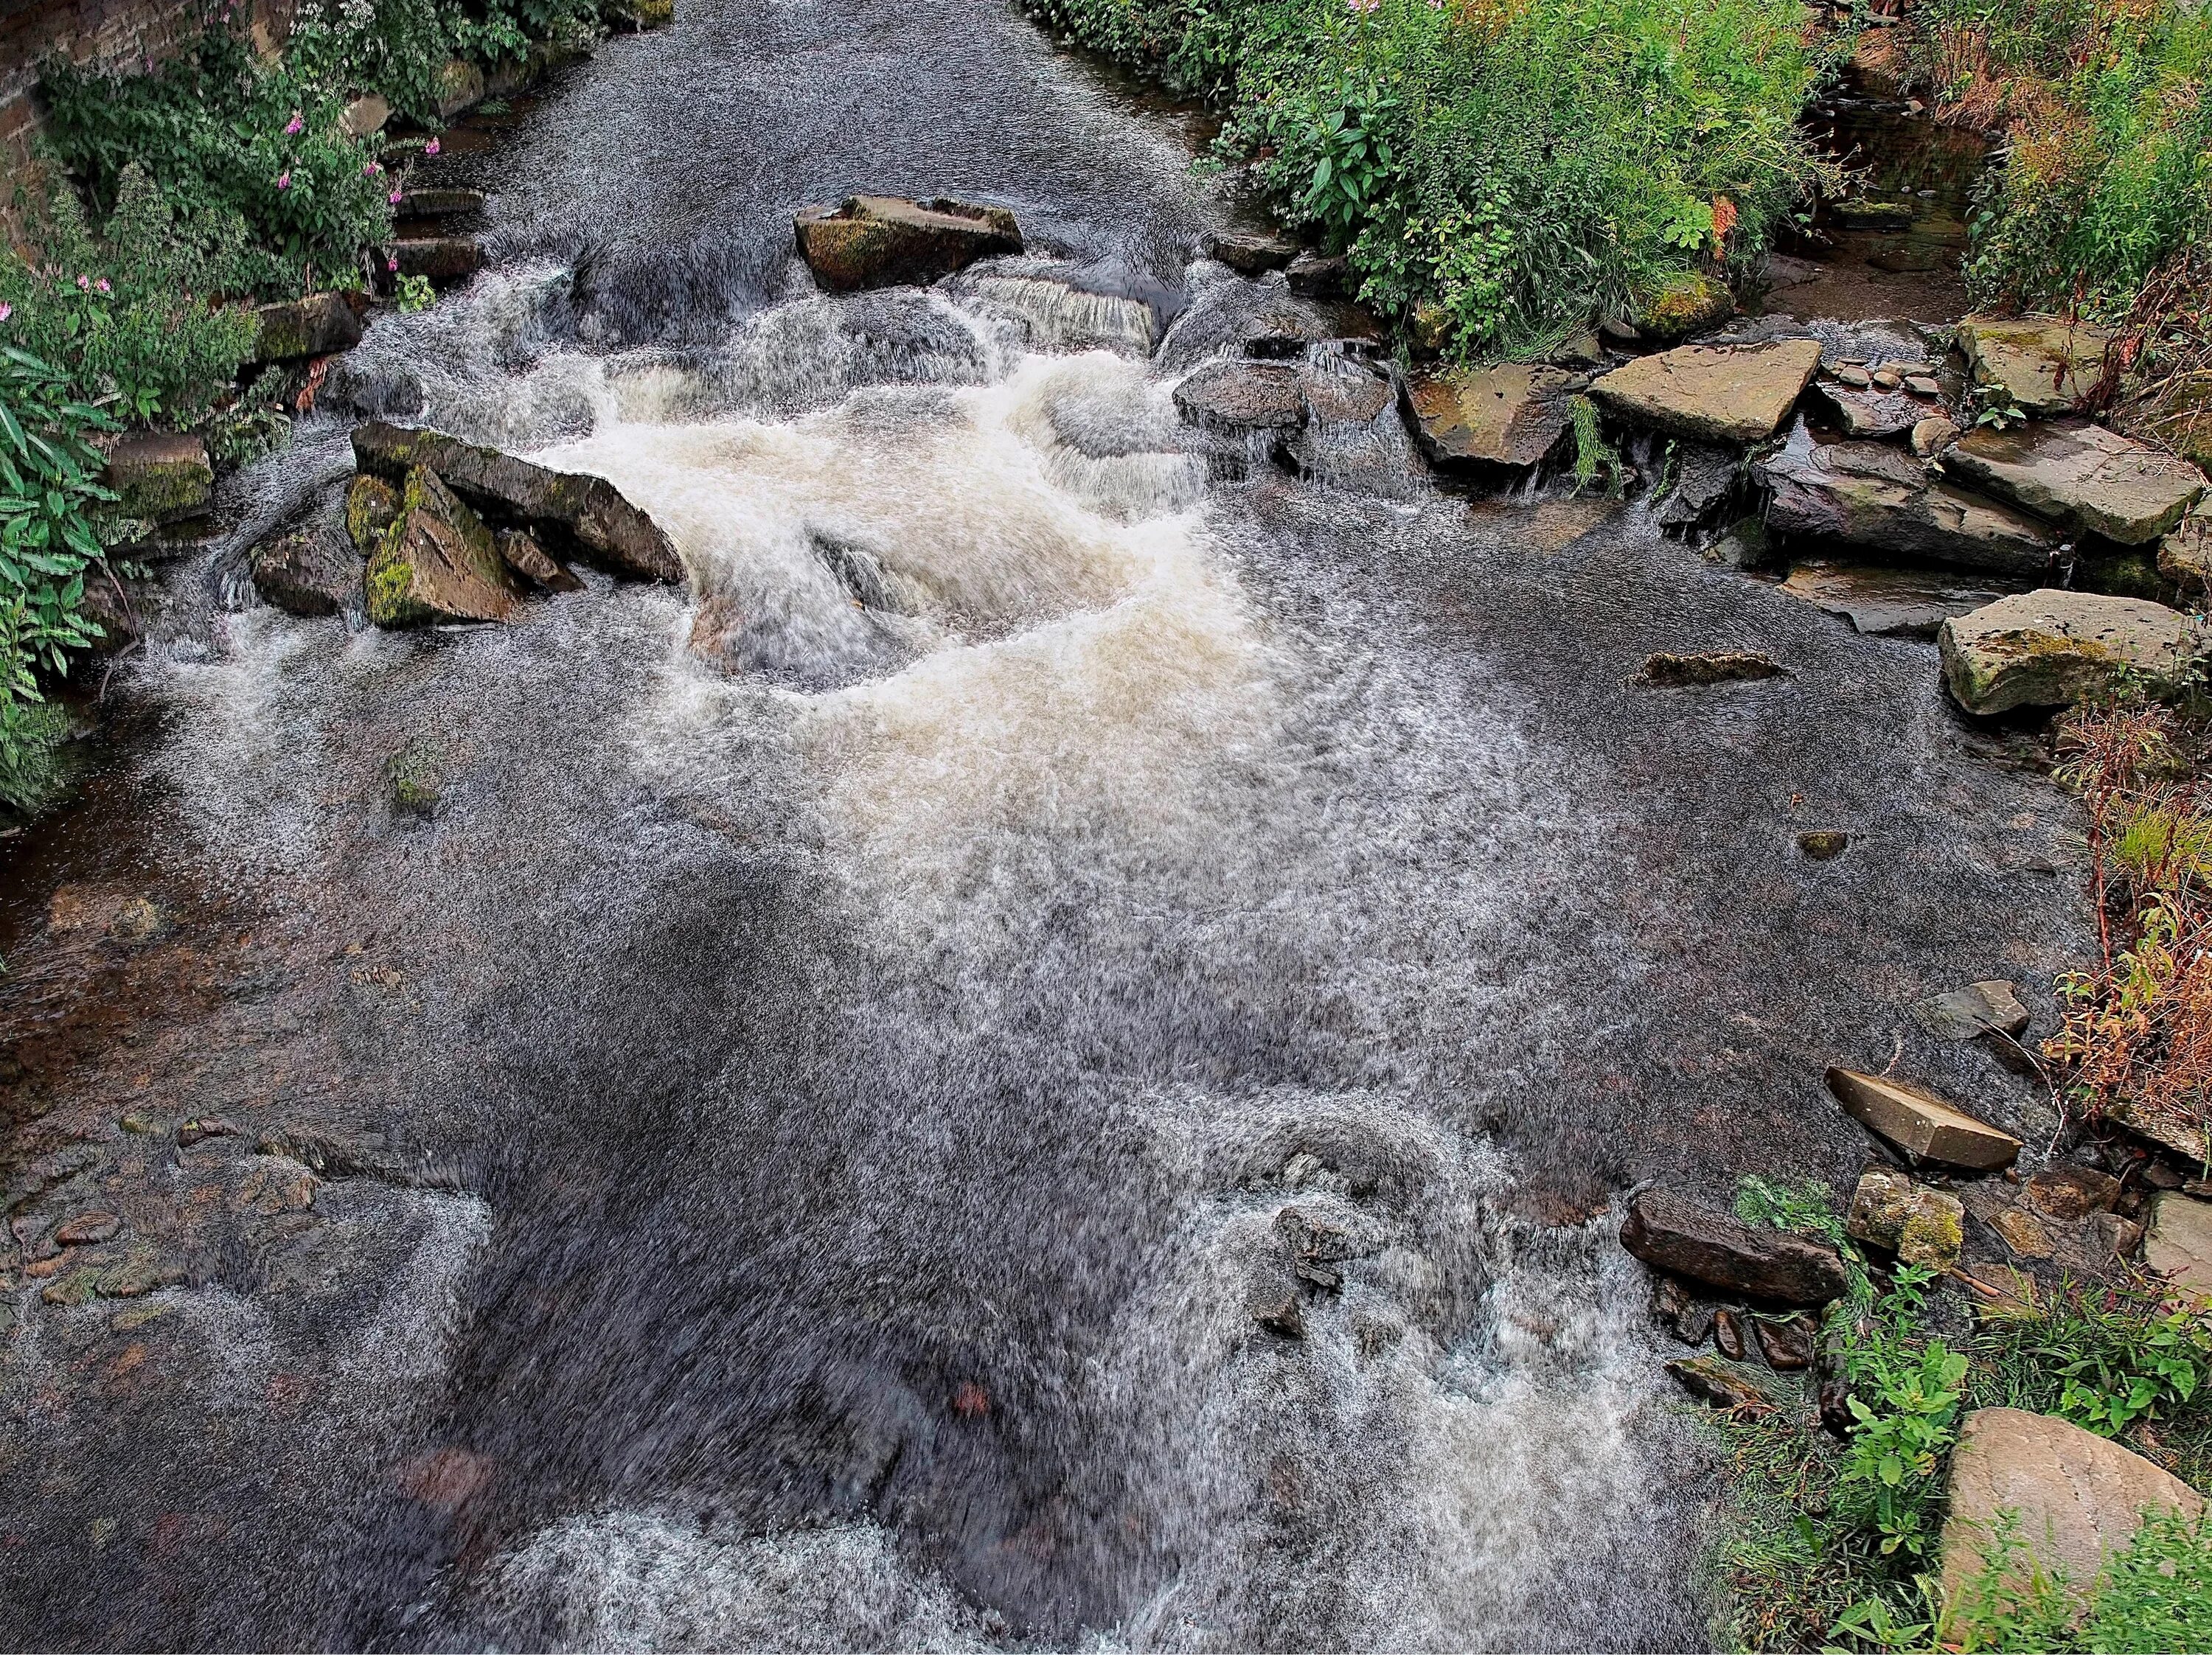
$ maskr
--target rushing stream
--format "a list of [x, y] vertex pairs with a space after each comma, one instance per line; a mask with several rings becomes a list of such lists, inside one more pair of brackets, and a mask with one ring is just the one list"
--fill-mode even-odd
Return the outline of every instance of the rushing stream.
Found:
[[[2081, 931], [2060, 800], [2008, 747], [1946, 710], [1927, 645], [1866, 637], [1662, 536], [1642, 509], [1561, 498], [1471, 506], [1423, 479], [1388, 408], [1291, 474], [1195, 450], [1170, 397], [1249, 287], [1193, 258], [1218, 214], [1167, 120], [1143, 115], [998, 0], [685, 0], [674, 28], [611, 44], [469, 167], [495, 190], [492, 270], [426, 314], [379, 322], [289, 452], [240, 481], [236, 535], [178, 577], [179, 609], [118, 689], [141, 727], [76, 810], [19, 855], [6, 907], [17, 1232], [81, 1188], [187, 1264], [147, 1296], [53, 1307], [22, 1280], [0, 1377], [0, 1642], [39, 1646], [1693, 1649], [1708, 1643], [1707, 1460], [1667, 1391], [1641, 1274], [1612, 1240], [1620, 1192], [1661, 1173], [1724, 1195], [1738, 1171], [1852, 1177], [1863, 1144], [1824, 1097], [1823, 1064], [1904, 1065], [2034, 1125], [2027, 1090], [1899, 1015], [1919, 995], [1994, 973], [2046, 984]], [[256, 530], [335, 503], [350, 402], [609, 476], [672, 534], [694, 590], [593, 583], [503, 627], [399, 636], [255, 608], [237, 570]], [[792, 209], [860, 189], [1010, 204], [1040, 258], [933, 290], [821, 297], [791, 249]], [[1698, 691], [1632, 683], [1652, 650], [1765, 647], [1790, 676]], [[305, 1122], [376, 1149], [326, 1161], [311, 1203], [260, 1136]], [[64, 922], [123, 891], [155, 903], [134, 953]], [[1306, 1223], [1343, 1231], [1339, 1286], [1295, 1282], [1289, 1240]], [[180, 1146], [116, 1123], [221, 1113], [243, 1131]], [[436, 791], [428, 814], [392, 805], [396, 762]], [[1797, 833], [1852, 832], [1839, 860], [1805, 860]], [[1261, 1323], [1291, 1294], [1303, 1336]]]

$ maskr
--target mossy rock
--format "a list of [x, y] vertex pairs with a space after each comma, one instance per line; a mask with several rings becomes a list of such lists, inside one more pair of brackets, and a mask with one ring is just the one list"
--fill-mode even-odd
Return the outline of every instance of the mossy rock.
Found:
[[489, 529], [431, 470], [419, 467], [410, 472], [401, 497], [399, 515], [384, 533], [366, 571], [365, 587], [368, 620], [381, 627], [404, 627], [452, 621], [504, 621], [515, 604], [514, 587]]
[[118, 495], [116, 509], [119, 515], [159, 524], [204, 512], [213, 498], [214, 475], [204, 443], [198, 437], [180, 433], [149, 432], [126, 434], [111, 446], [101, 481]]
[[344, 295], [327, 291], [293, 301], [260, 306], [255, 311], [256, 330], [252, 361], [265, 363], [331, 355], [354, 348], [362, 336], [360, 324]]
[[1724, 284], [1703, 271], [1682, 272], [1645, 300], [1632, 321], [1640, 334], [1662, 343], [1674, 343], [1694, 333], [1719, 325], [1735, 313], [1734, 295]]
[[365, 556], [373, 555], [400, 512], [399, 492], [382, 478], [357, 474], [349, 486], [346, 500], [345, 521], [349, 536]]

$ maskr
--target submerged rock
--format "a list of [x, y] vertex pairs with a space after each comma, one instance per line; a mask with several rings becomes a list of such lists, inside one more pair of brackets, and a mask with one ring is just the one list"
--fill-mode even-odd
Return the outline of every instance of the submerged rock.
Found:
[[2069, 1594], [2083, 1600], [2110, 1557], [2127, 1547], [2148, 1510], [2196, 1518], [2203, 1509], [2203, 1499], [2184, 1482], [2139, 1455], [2056, 1416], [2007, 1409], [1981, 1409], [1964, 1416], [1952, 1460], [1941, 1555], [1942, 1591], [1947, 1615], [1957, 1612], [1968, 1585], [1982, 1573], [2006, 1517], [2020, 1550], [2007, 1562], [2006, 1575], [2018, 1586], [2032, 1566], [2048, 1577], [2063, 1575]]
[[1243, 275], [1255, 276], [1287, 267], [1303, 252], [1300, 244], [1281, 236], [1264, 233], [1231, 232], [1215, 237], [1208, 249], [1211, 257]]
[[1646, 658], [1637, 682], [1653, 687], [1671, 688], [1707, 686], [1723, 682], [1761, 680], [1785, 675], [1786, 670], [1765, 653], [1757, 652], [1712, 652], [1690, 654], [1656, 653]]
[[300, 300], [260, 306], [255, 311], [257, 330], [251, 361], [257, 364], [329, 355], [349, 349], [360, 343], [362, 329], [349, 303], [343, 294], [332, 292], [313, 294]]
[[1616, 417], [1680, 436], [1714, 442], [1750, 443], [1764, 440], [1781, 428], [1820, 365], [1820, 345], [1812, 339], [1792, 339], [1740, 345], [1684, 346], [1632, 361], [1596, 379], [1589, 393]]
[[927, 285], [987, 256], [1022, 252], [1024, 244], [1014, 215], [1006, 209], [975, 205], [944, 198], [923, 202], [883, 197], [854, 196], [837, 207], [803, 207], [793, 219], [798, 247], [823, 287], [839, 292], [893, 285]]
[[2143, 682], [2154, 694], [2174, 694], [2203, 646], [2198, 624], [2190, 617], [2148, 600], [2042, 589], [2007, 597], [1944, 623], [1938, 640], [1946, 683], [1959, 703], [1972, 713], [1992, 714], [2021, 707], [2069, 705], [2112, 688], [2126, 677]]
[[368, 619], [380, 627], [401, 627], [453, 621], [504, 621], [515, 607], [514, 590], [487, 526], [431, 470], [419, 466], [409, 472], [402, 494], [400, 514], [386, 530], [366, 571], [365, 584]]
[[534, 537], [523, 530], [502, 530], [494, 534], [495, 546], [503, 564], [514, 573], [549, 592], [567, 592], [582, 590], [582, 581], [548, 555]]
[[1847, 621], [1856, 631], [1867, 635], [1912, 637], [1934, 641], [1945, 621], [1983, 607], [2005, 595], [2002, 591], [1972, 585], [1936, 572], [1815, 561], [1797, 565], [1782, 583], [1781, 591]]
[[1670, 1191], [1651, 1188], [1635, 1197], [1620, 1234], [1623, 1247], [1646, 1264], [1735, 1294], [1793, 1306], [1817, 1306], [1841, 1295], [1848, 1282], [1835, 1251], [1774, 1228], [1755, 1228]]
[[2186, 461], [2089, 422], [2036, 422], [2004, 431], [1985, 428], [1969, 433], [1947, 452], [1944, 464], [1948, 471], [2078, 533], [2094, 534], [2123, 545], [2148, 545], [2175, 527], [2206, 489], [2206, 478]]
[[1865, 1172], [1857, 1185], [1846, 1221], [1847, 1235], [1896, 1254], [1900, 1263], [1943, 1271], [1956, 1263], [1963, 1246], [1965, 1208], [1954, 1195], [1921, 1185], [1903, 1173], [1878, 1168]]
[[352, 438], [357, 464], [362, 471], [390, 480], [404, 479], [415, 466], [429, 466], [460, 497], [494, 521], [527, 528], [546, 546], [623, 576], [678, 584], [685, 578], [681, 561], [665, 534], [608, 480], [587, 474], [562, 472], [431, 430], [415, 430], [374, 421], [356, 428]]
[[2028, 1010], [2019, 1002], [2012, 983], [1992, 979], [1924, 999], [1913, 1007], [1913, 1015], [1924, 1029], [1941, 1039], [1963, 1042], [1995, 1030], [2015, 1038], [2026, 1030], [2030, 1020]]
[[2010, 318], [1976, 316], [1965, 318], [1956, 328], [1954, 340], [1977, 385], [2002, 391], [2015, 406], [2030, 414], [2051, 415], [2068, 412], [2101, 378], [2105, 354], [2114, 336], [2100, 329], [2047, 317]]
[[1224, 433], [1295, 427], [1305, 418], [1298, 369], [1287, 364], [1231, 361], [1203, 365], [1178, 384], [1173, 394], [1174, 403], [1185, 421], [1206, 429]]
[[1887, 555], [1912, 557], [1992, 573], [2037, 575], [2046, 570], [2058, 542], [2050, 529], [2033, 518], [1957, 488], [1933, 474], [1923, 462], [1893, 446], [1869, 442], [1817, 443], [1801, 429], [1784, 448], [1753, 463], [1753, 477], [1772, 494], [1767, 520], [1771, 530], [1878, 549]]
[[2212, 591], [2212, 513], [2201, 511], [2191, 513], [2161, 539], [2157, 554], [2157, 567], [2161, 576], [2194, 591]]
[[119, 496], [114, 508], [119, 515], [160, 524], [187, 518], [206, 511], [212, 499], [214, 475], [204, 443], [198, 437], [185, 433], [146, 432], [125, 434], [110, 444], [100, 481]]
[[2021, 1140], [1984, 1122], [1924, 1090], [1881, 1076], [1832, 1066], [1826, 1072], [1826, 1083], [1848, 1114], [1911, 1159], [1972, 1172], [1991, 1172], [2010, 1165], [2021, 1150]]
[[1405, 400], [1417, 443], [1431, 461], [1522, 470], [1540, 464], [1556, 450], [1571, 422], [1568, 397], [1588, 385], [1587, 377], [1549, 366], [1509, 365], [1492, 368], [1418, 374], [1407, 380]]
[[257, 591], [265, 602], [295, 615], [308, 617], [333, 615], [359, 599], [362, 592], [363, 557], [341, 530], [319, 524], [287, 535], [256, 550], [252, 561], [252, 575]]

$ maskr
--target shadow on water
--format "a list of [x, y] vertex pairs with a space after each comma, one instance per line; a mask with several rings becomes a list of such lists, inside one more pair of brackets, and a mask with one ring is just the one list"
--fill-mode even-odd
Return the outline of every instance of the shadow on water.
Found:
[[[495, 270], [428, 313], [380, 322], [331, 391], [611, 476], [675, 537], [695, 591], [595, 585], [505, 629], [361, 635], [225, 602], [236, 543], [184, 573], [178, 618], [130, 689], [155, 725], [143, 751], [21, 869], [9, 1004], [16, 1132], [0, 1543], [9, 1641], [33, 1646], [1655, 1648], [1706, 1643], [1698, 1551], [1708, 1468], [1659, 1390], [1638, 1276], [1610, 1239], [1617, 1191], [1662, 1173], [1722, 1192], [1738, 1170], [1854, 1173], [1863, 1149], [1820, 1094], [1822, 1064], [1891, 1061], [2033, 1125], [2036, 1102], [1976, 1052], [1933, 1044], [1900, 1011], [1927, 991], [1996, 973], [2043, 982], [2081, 937], [2051, 790], [1946, 709], [1924, 646], [1864, 638], [1661, 537], [1640, 510], [1564, 500], [1471, 510], [1413, 478], [1390, 409], [1304, 481], [1193, 451], [1138, 334], [1167, 321], [1201, 340], [1232, 285], [1188, 261], [1212, 214], [1177, 144], [994, 3], [689, 6], [670, 32], [617, 42], [455, 174], [494, 184]], [[791, 208], [862, 187], [1012, 204], [1043, 262], [991, 288], [822, 299], [792, 260]], [[326, 425], [239, 487], [241, 522], [328, 508], [343, 427]], [[1769, 649], [1790, 676], [1714, 691], [1652, 691], [1630, 681], [1655, 649]], [[96, 1271], [52, 1234], [91, 1210], [119, 1220]], [[1840, 826], [1851, 851], [1808, 864], [1796, 833]]]

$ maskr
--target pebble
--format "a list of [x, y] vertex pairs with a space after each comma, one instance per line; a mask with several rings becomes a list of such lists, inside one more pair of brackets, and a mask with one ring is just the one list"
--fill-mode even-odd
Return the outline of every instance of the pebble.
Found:
[[64, 1247], [79, 1246], [108, 1240], [117, 1234], [120, 1227], [120, 1220], [112, 1213], [95, 1211], [78, 1215], [62, 1224], [54, 1233], [52, 1240], [57, 1246]]
[[1722, 1353], [1732, 1360], [1741, 1361], [1747, 1352], [1741, 1322], [1736, 1312], [1728, 1309], [1722, 1309], [1716, 1312], [1714, 1325], [1714, 1334], [1716, 1344]]

